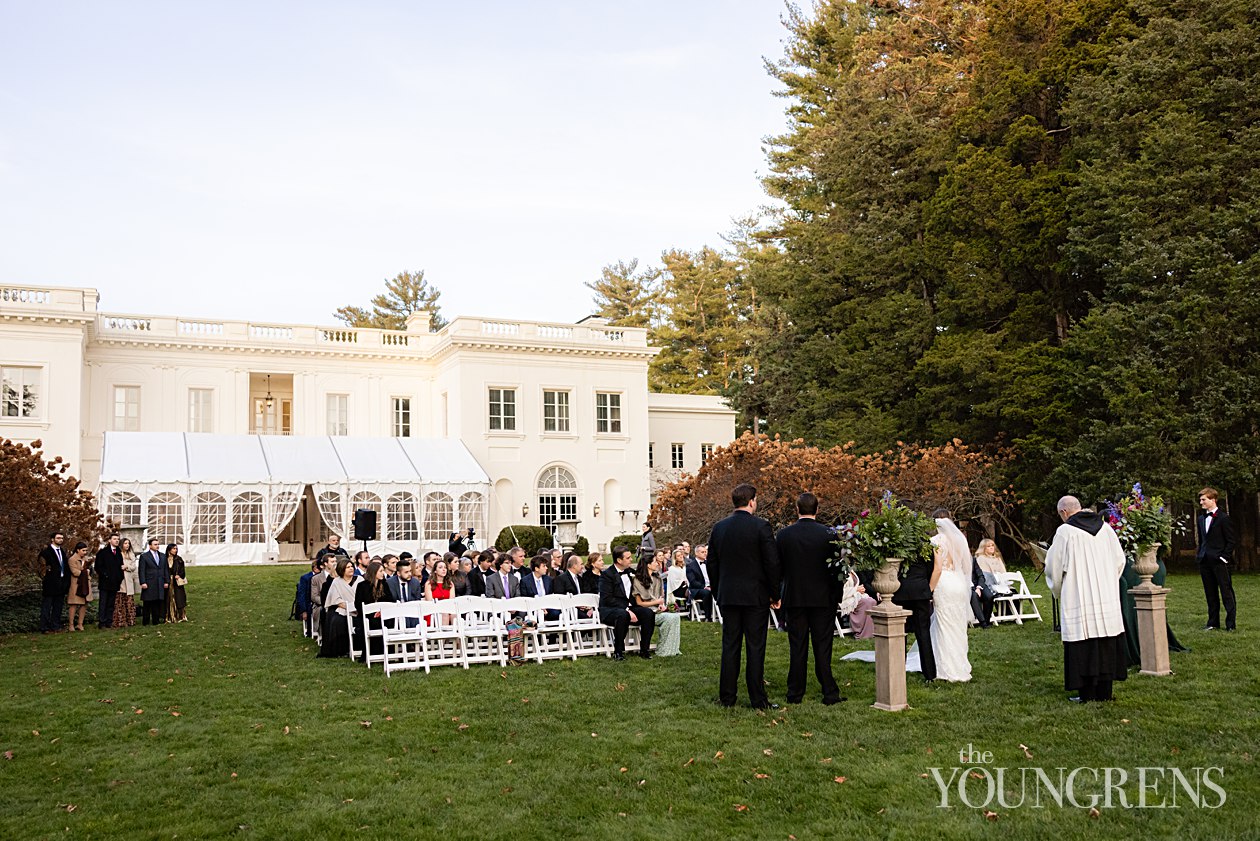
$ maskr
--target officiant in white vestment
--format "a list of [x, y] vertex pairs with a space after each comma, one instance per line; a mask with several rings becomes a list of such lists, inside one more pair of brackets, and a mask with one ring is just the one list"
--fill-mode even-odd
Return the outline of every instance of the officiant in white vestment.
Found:
[[1046, 558], [1045, 573], [1049, 587], [1060, 603], [1064, 664], [1065, 688], [1079, 692], [1072, 700], [1082, 702], [1112, 700], [1112, 683], [1127, 678], [1127, 659], [1123, 619], [1119, 596], [1119, 580], [1125, 568], [1124, 552], [1116, 535], [1100, 514], [1082, 509], [1078, 499], [1066, 495], [1058, 503], [1058, 512], [1064, 523], [1058, 528]]

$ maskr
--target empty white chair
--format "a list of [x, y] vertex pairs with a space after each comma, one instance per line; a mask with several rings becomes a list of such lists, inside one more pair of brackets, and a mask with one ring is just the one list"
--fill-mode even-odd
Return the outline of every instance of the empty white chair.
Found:
[[[582, 594], [570, 597], [568, 609], [570, 613], [568, 619], [570, 632], [578, 653], [585, 655], [611, 655], [613, 650], [612, 629], [602, 623], [599, 617], [599, 596], [595, 594]], [[589, 610], [588, 615], [583, 616], [583, 609]]]
[[421, 601], [419, 610], [421, 621], [417, 626], [421, 637], [420, 644], [421, 665], [428, 674], [432, 665], [456, 664], [468, 667], [463, 644], [463, 635], [460, 626], [459, 608], [451, 604], [451, 600]]
[[1024, 619], [1042, 621], [1036, 601], [1041, 598], [1040, 594], [1031, 593], [1022, 573], [1017, 571], [1009, 571], [999, 576], [1010, 586], [1011, 594], [995, 596], [992, 620], [996, 624], [1005, 621], [1013, 621], [1021, 626]]

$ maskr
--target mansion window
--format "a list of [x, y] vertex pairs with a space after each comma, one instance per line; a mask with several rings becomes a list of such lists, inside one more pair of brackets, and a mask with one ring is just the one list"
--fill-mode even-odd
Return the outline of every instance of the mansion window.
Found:
[[326, 398], [327, 424], [327, 435], [332, 436], [348, 436], [348, 408], [349, 396], [345, 394], [328, 394]]
[[684, 465], [684, 445], [681, 443], [671, 443], [671, 467], [675, 469], [682, 469]]
[[32, 367], [17, 367], [5, 366], [0, 368], [0, 417], [28, 419], [37, 417], [39, 408], [38, 395], [41, 369]]
[[700, 449], [701, 461], [701, 465], [707, 464], [713, 454], [714, 448], [714, 444], [710, 443], [702, 443]]
[[556, 466], [544, 471], [538, 483], [538, 503], [539, 524], [554, 529], [554, 523], [558, 520], [577, 520], [577, 483], [572, 473], [565, 468]]
[[411, 437], [411, 399], [404, 397], [394, 397], [392, 401], [393, 437], [400, 438]]
[[596, 392], [596, 432], [603, 434], [620, 434], [622, 430], [621, 407], [621, 394], [616, 393]]
[[544, 390], [543, 395], [543, 432], [566, 433], [570, 431], [570, 391]]
[[489, 430], [494, 431], [516, 431], [516, 390], [505, 388], [489, 388]]
[[140, 431], [140, 388], [136, 386], [114, 386], [113, 415], [113, 431]]
[[202, 388], [189, 388], [188, 417], [188, 428], [190, 432], [210, 433], [214, 431], [212, 418], [213, 402], [213, 390]]

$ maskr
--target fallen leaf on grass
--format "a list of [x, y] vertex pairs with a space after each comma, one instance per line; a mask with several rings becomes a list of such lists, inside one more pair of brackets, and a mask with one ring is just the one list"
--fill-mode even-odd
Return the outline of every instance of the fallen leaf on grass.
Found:
[[343, 804], [353, 803], [354, 799], [352, 798], [348, 798], [350, 799], [343, 799]]
[[37, 730], [33, 730], [31, 731], [33, 735], [38, 737], [41, 733]]
[[620, 773], [624, 773], [628, 771], [628, 768], [623, 766], [619, 769]]
[[512, 760], [511, 758], [506, 761], [506, 764], [510, 764], [509, 765], [513, 763], [513, 758]]
[[800, 735], [805, 738], [812, 738], [814, 734], [811, 732], [804, 732]]
[[501, 793], [511, 793], [514, 789], [510, 786], [508, 786], [501, 789]]
[[684, 763], [682, 767], [687, 767], [693, 765], [695, 761], [694, 757], [689, 759], [686, 763]]
[[920, 778], [925, 778], [925, 779], [929, 777], [929, 774], [925, 773], [923, 774], [919, 774]]
[[714, 759], [720, 759], [724, 758], [724, 753], [721, 751], [717, 751], [714, 756]]
[[1130, 720], [1126, 718], [1122, 718], [1121, 720], [1120, 718], [1121, 723], [1126, 723], [1124, 724], [1130, 723]]
[[834, 783], [842, 784], [846, 782], [847, 778], [843, 776], [838, 776], [834, 778]]
[[598, 734], [594, 732], [593, 732], [590, 734], [592, 738], [597, 738], [598, 736]]
[[463, 731], [469, 729], [469, 725], [465, 723], [460, 723], [457, 728], [459, 731]]
[[644, 786], [646, 782], [646, 780], [645, 779], [641, 779], [638, 783], [639, 786]]
[[13, 751], [9, 750], [10, 751], [5, 751], [3, 755], [6, 760], [11, 760], [15, 757]]
[[506, 679], [507, 675], [507, 673], [505, 672], [501, 672], [501, 678], [502, 678]]
[[773, 754], [773, 750], [768, 748], [767, 749], [763, 749], [763, 755], [768, 756], [772, 756]]
[[614, 687], [616, 691], [624, 691], [626, 688], [626, 684], [619, 682], [617, 682]]
[[1091, 807], [1088, 813], [1089, 817], [1096, 819], [1100, 817], [1100, 811], [1095, 807]]
[[1020, 743], [1019, 748], [1022, 749], [1027, 759], [1032, 759], [1033, 755], [1027, 745], [1021, 744]]
[[748, 806], [744, 804], [734, 804], [734, 810], [738, 812], [744, 812], [748, 810]]
[[[171, 711], [170, 715], [174, 717], [178, 717], [182, 716], [182, 713], [178, 711]], [[286, 729], [286, 734], [287, 732], [287, 727]]]
[[985, 818], [991, 822], [996, 822], [1000, 816], [996, 812], [985, 810], [983, 814]]
[[114, 699], [104, 698], [98, 700], [99, 703], [110, 704], [114, 704]]
[[290, 733], [290, 727], [286, 725], [283, 729], [283, 734], [285, 735], [289, 735]]
[[139, 715], [144, 713], [144, 709], [135, 709], [133, 714]]
[[361, 726], [367, 729], [372, 726], [372, 722], [368, 720], [363, 720], [359, 722]]
[[757, 773], [754, 775], [756, 779], [768, 779], [770, 775], [763, 773]]
[[69, 813], [76, 811], [77, 807], [75, 804], [68, 804], [63, 808]]
[[238, 775], [236, 772], [232, 772], [230, 776], [230, 777], [234, 779], [238, 777]]
[[969, 777], [975, 779], [983, 779], [986, 777], [977, 772], [973, 771], [969, 773]]
[[[393, 720], [392, 716], [386, 716], [385, 719], [387, 721], [393, 721]], [[286, 733], [288, 732], [286, 727]]]
[[[828, 764], [832, 762], [832, 757], [820, 758], [819, 762], [823, 764]], [[922, 776], [927, 776], [926, 774]]]
[[156, 736], [159, 732], [157, 728], [149, 728], [148, 732], [150, 736]]

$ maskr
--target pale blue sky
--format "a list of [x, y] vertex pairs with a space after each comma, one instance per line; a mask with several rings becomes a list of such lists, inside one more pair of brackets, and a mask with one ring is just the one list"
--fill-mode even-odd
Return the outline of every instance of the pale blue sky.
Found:
[[421, 268], [442, 293], [443, 312], [572, 321], [590, 312], [588, 282], [605, 264], [634, 257], [656, 263], [661, 249], [717, 245], [733, 220], [767, 202], [757, 178], [767, 170], [761, 139], [782, 129], [784, 105], [761, 63], [782, 53], [780, 0], [640, 2], [241, 2], [0, 0], [0, 282], [98, 287], [104, 310], [328, 324], [337, 305], [366, 302], [397, 271]]

